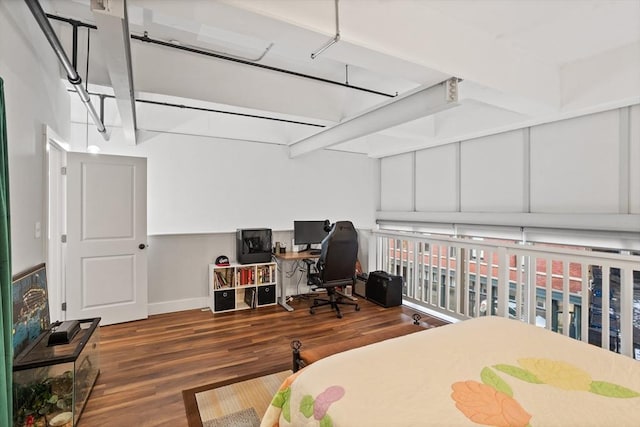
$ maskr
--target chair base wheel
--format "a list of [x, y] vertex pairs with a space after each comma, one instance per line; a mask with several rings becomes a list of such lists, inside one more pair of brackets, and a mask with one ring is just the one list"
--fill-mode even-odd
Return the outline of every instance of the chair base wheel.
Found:
[[341, 318], [344, 316], [340, 313], [338, 313], [337, 316], [337, 318]]
[[359, 305], [356, 305], [355, 307], [355, 311], [360, 311], [360, 309]]
[[312, 315], [315, 314], [315, 310], [314, 309], [310, 309], [309, 311], [311, 315], [312, 313]]

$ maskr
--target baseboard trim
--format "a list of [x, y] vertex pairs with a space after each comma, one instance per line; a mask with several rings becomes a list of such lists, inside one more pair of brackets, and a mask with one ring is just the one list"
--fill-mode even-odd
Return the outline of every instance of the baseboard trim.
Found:
[[423, 306], [417, 304], [407, 300], [408, 299], [403, 299], [402, 304], [413, 309], [429, 315], [448, 322], [453, 323], [457, 323], [462, 319], [457, 318]]
[[209, 307], [209, 301], [207, 297], [199, 297], [197, 298], [190, 298], [186, 299], [153, 303], [148, 303], [148, 314], [152, 315], [168, 313]]

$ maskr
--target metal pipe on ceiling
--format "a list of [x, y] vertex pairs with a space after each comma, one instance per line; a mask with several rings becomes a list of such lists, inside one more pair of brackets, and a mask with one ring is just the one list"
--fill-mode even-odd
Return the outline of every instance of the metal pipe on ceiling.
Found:
[[74, 69], [77, 67], [77, 54], [78, 32], [78, 27], [77, 25], [73, 25], [72, 30], [72, 65]]
[[[246, 65], [309, 79], [321, 82], [340, 86], [351, 89], [392, 98], [398, 96], [398, 94], [391, 94], [345, 83], [294, 71], [248, 61], [197, 48], [151, 38], [146, 33], [142, 36], [134, 34], [130, 35], [131, 39], [197, 54]], [[83, 26], [88, 28], [97, 29], [95, 25], [79, 21], [50, 14], [46, 17], [73, 25]]]
[[339, 17], [339, 8], [338, 1], [340, 0], [335, 0], [335, 11], [336, 31], [335, 36], [327, 42], [321, 47], [310, 55], [312, 59], [316, 58], [322, 53], [334, 44], [340, 40]]
[[54, 51], [65, 70], [67, 74], [68, 81], [73, 85], [96, 125], [98, 131], [106, 141], [110, 138], [106, 128], [93, 105], [89, 96], [82, 84], [82, 80], [67, 56], [48, 19], [38, 0], [24, 0]]
[[[155, 105], [176, 108], [215, 113], [252, 118], [288, 123], [316, 127], [325, 128], [326, 125], [280, 118], [253, 114], [236, 112], [210, 108], [194, 106], [182, 104], [141, 99], [137, 98], [135, 102]], [[100, 104], [101, 114], [104, 110], [104, 101], [106, 98], [115, 99], [114, 95], [99, 93], [92, 93], [89, 94], [100, 98]], [[73, 91], [73, 89], [68, 89], [69, 91]]]
[[350, 85], [340, 82], [280, 68], [238, 59], [195, 48], [190, 47], [151, 38], [146, 33], [142, 36], [131, 34], [132, 39], [140, 41], [163, 46], [198, 54], [212, 57], [268, 70], [274, 71], [327, 83], [341, 86], [352, 89], [392, 98], [397, 95], [394, 95], [378, 91], [357, 86]]

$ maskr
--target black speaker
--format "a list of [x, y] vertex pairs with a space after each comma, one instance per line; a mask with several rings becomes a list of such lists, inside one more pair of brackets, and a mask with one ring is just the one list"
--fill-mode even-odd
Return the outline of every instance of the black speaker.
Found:
[[391, 275], [383, 271], [374, 271], [369, 274], [365, 288], [366, 298], [384, 307], [392, 307], [402, 305], [402, 296], [403, 280], [402, 276]]

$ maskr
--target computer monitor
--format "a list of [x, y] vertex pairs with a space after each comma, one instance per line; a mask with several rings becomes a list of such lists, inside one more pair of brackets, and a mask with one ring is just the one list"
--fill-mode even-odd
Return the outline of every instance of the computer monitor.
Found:
[[294, 221], [294, 241], [296, 245], [307, 245], [304, 250], [310, 250], [312, 244], [320, 244], [329, 232], [324, 229], [330, 223], [326, 220], [318, 220], [316, 221]]

